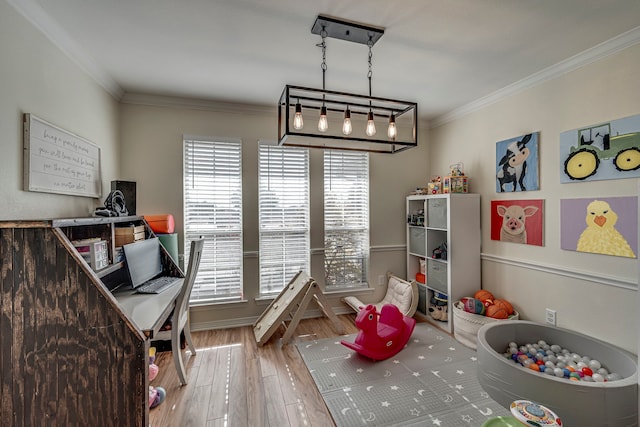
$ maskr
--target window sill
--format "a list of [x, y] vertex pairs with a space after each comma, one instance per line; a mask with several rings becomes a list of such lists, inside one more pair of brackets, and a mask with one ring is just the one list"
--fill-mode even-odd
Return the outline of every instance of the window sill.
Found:
[[228, 307], [248, 303], [249, 301], [245, 299], [240, 300], [235, 300], [220, 302], [209, 302], [191, 303], [189, 307], [191, 311], [206, 311], [213, 307]]
[[[353, 288], [341, 290], [332, 291], [324, 292], [324, 296], [331, 298], [339, 298], [344, 296], [372, 294], [376, 290], [370, 287], [363, 287], [359, 288]], [[256, 305], [265, 306], [271, 303], [278, 296], [276, 295], [272, 296], [266, 297], [261, 297], [255, 298]]]

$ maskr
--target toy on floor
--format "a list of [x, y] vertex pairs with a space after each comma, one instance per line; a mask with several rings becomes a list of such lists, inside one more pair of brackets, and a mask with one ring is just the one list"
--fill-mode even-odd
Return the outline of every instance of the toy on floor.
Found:
[[156, 348], [154, 347], [150, 347], [149, 352], [149, 380], [150, 382], [154, 380], [159, 372], [159, 367], [155, 364], [156, 352]]
[[395, 305], [385, 304], [378, 314], [374, 305], [369, 304], [361, 309], [356, 318], [355, 323], [360, 330], [353, 343], [342, 339], [341, 344], [361, 354], [374, 360], [384, 360], [397, 354], [407, 343], [412, 333], [416, 323], [415, 319], [403, 315]]
[[149, 409], [153, 408], [159, 405], [164, 401], [166, 397], [166, 393], [165, 389], [161, 387], [157, 387], [149, 386]]

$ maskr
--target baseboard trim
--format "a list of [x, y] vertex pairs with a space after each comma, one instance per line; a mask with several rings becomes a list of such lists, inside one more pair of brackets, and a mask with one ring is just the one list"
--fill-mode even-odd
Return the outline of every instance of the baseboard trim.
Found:
[[600, 274], [593, 272], [585, 272], [574, 270], [559, 266], [549, 264], [533, 263], [526, 261], [517, 259], [509, 258], [483, 253], [481, 256], [481, 260], [514, 266], [561, 276], [568, 277], [579, 280], [584, 280], [601, 284], [637, 291], [638, 287], [637, 283], [629, 280]]

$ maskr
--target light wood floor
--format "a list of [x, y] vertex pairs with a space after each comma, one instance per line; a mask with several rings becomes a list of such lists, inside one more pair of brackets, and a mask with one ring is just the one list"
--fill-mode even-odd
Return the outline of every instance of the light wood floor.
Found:
[[[237, 427], [279, 427], [294, 426], [325, 427], [335, 425], [294, 344], [298, 342], [337, 336], [328, 318], [303, 319], [295, 330], [294, 337], [288, 345], [282, 345], [280, 339], [285, 330], [282, 326], [263, 347], [257, 347], [252, 326], [230, 329], [192, 332], [197, 355], [184, 350], [188, 384], [180, 387], [170, 351], [159, 353], [156, 362], [161, 370], [151, 385], [165, 387], [168, 396], [162, 404], [150, 411], [151, 427], [181, 426], [206, 427], [220, 426]], [[358, 332], [354, 322], [355, 315], [339, 315], [347, 334]]]

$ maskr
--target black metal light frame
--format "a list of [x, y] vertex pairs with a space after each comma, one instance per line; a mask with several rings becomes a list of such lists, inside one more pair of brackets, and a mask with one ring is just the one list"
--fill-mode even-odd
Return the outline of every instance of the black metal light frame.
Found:
[[[393, 154], [417, 146], [417, 103], [378, 97], [327, 90], [323, 89], [286, 85], [278, 102], [278, 145], [358, 151]], [[321, 15], [316, 19], [311, 33], [369, 45], [369, 49], [384, 33], [383, 29]], [[326, 106], [330, 129], [321, 133], [317, 128], [316, 123], [322, 106]], [[298, 102], [302, 107], [302, 111], [306, 114], [304, 127], [299, 130], [293, 129], [293, 118]], [[350, 112], [353, 124], [353, 133], [349, 135], [342, 135], [342, 121], [347, 108]], [[373, 112], [377, 133], [372, 136], [367, 136], [364, 130], [369, 112]], [[395, 120], [397, 135], [393, 138], [387, 136], [387, 129], [390, 119]], [[371, 82], [371, 67], [368, 78]]]

